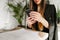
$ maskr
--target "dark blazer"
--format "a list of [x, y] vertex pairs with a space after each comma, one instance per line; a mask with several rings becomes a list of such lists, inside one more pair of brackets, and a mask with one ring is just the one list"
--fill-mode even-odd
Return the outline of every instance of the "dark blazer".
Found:
[[[44, 13], [44, 17], [48, 22], [50, 24], [50, 28], [48, 29], [44, 27], [44, 30], [42, 31], [49, 33], [49, 38], [46, 40], [58, 40], [57, 35], [57, 30], [56, 17], [56, 9], [54, 5], [52, 5], [46, 4], [45, 12]], [[37, 23], [39, 23], [37, 22], [34, 24], [33, 24], [36, 30], [38, 30], [38, 29], [37, 25], [38, 27]], [[35, 8], [34, 12], [36, 10]]]
[[[44, 27], [44, 30], [42, 31], [49, 33], [49, 37], [48, 40], [58, 40], [57, 32], [57, 28], [56, 19], [56, 9], [54, 5], [46, 4], [45, 12], [44, 13], [44, 17], [48, 22], [50, 24], [50, 28], [48, 29]], [[34, 26], [36, 29], [37, 30], [38, 30], [37, 26], [38, 26], [36, 22], [34, 25]]]
[[46, 20], [48, 21], [50, 25], [49, 32], [49, 39], [47, 40], [58, 40], [57, 32], [57, 28], [56, 19], [56, 9], [54, 5], [49, 5], [47, 4], [46, 6], [44, 15]]

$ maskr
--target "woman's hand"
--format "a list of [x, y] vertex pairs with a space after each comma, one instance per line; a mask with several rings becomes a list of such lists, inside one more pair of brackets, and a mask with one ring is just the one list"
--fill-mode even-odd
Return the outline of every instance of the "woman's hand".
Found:
[[41, 22], [42, 17], [40, 13], [33, 11], [30, 13], [29, 13], [31, 17], [35, 20], [39, 22]]
[[30, 16], [35, 20], [42, 23], [46, 28], [50, 28], [48, 27], [49, 25], [47, 21], [47, 20], [44, 19], [40, 13], [33, 11], [31, 13], [30, 11]]
[[33, 18], [29, 17], [28, 17], [26, 21], [29, 28], [32, 28], [32, 24], [34, 24], [36, 22]]

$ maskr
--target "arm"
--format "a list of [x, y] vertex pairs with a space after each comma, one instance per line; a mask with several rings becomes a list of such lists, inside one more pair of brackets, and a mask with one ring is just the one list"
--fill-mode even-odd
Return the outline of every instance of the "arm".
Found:
[[49, 24], [47, 20], [46, 19], [42, 17], [39, 21], [40, 22], [45, 26], [43, 27], [49, 28]]
[[53, 39], [57, 39], [58, 40], [58, 35], [57, 37], [58, 32], [57, 29], [56, 18], [57, 18], [56, 15], [56, 9], [54, 5], [53, 4], [53, 9], [54, 9], [53, 13], [54, 19], [53, 18], [54, 24], [54, 34]]

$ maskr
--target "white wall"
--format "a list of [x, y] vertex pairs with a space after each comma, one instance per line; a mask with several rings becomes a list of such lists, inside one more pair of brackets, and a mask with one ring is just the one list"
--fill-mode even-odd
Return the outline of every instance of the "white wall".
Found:
[[8, 12], [7, 0], [0, 0], [0, 29], [12, 29], [16, 27], [17, 27], [18, 23], [16, 19], [12, 16], [10, 12]]
[[50, 4], [54, 4], [57, 10], [57, 8], [58, 6], [60, 10], [60, 0], [50, 0]]

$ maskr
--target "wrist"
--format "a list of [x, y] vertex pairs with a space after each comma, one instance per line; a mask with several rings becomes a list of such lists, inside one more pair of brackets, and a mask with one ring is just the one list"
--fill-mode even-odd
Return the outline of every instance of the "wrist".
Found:
[[48, 21], [43, 18], [42, 18], [38, 21], [41, 22], [47, 29], [49, 27], [49, 23], [47, 22]]
[[43, 17], [40, 17], [38, 20], [38, 22], [42, 22], [43, 21]]

